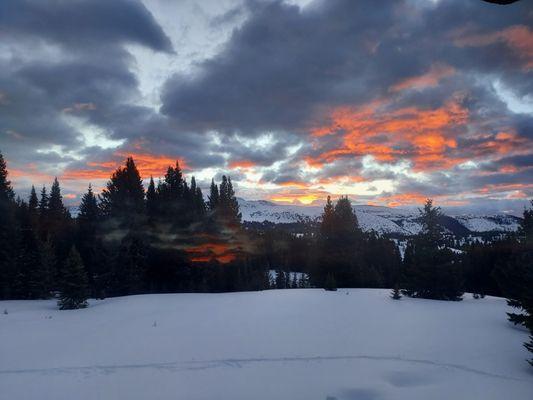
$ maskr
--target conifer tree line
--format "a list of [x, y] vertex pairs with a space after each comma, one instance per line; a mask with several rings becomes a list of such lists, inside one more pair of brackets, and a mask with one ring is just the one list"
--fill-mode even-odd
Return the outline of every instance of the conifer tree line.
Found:
[[163, 178], [156, 183], [151, 177], [146, 191], [133, 158], [128, 158], [125, 164], [113, 173], [102, 192], [98, 196], [90, 185], [82, 197], [77, 217], [73, 218], [63, 203], [59, 181], [55, 178], [49, 190], [45, 186], [38, 192], [33, 186], [28, 199], [16, 198], [9, 179], [6, 162], [0, 153], [0, 299], [44, 299], [59, 293], [59, 307], [65, 309], [85, 307], [88, 297], [97, 298], [155, 292], [212, 291], [257, 290], [270, 287], [268, 271], [254, 266], [251, 257], [245, 254], [250, 242], [241, 226], [241, 216], [231, 178], [223, 176], [219, 185], [213, 179], [207, 203], [193, 176], [187, 183], [178, 162], [168, 168]]
[[[468, 244], [459, 251], [450, 248], [440, 222], [441, 210], [429, 199], [420, 211], [421, 232], [408, 240], [403, 260], [396, 244], [388, 238], [361, 230], [350, 200], [344, 196], [334, 203], [328, 196], [318, 229], [299, 235], [276, 229], [257, 231], [243, 229], [241, 215], [231, 179], [223, 175], [220, 184], [212, 181], [206, 201], [193, 176], [188, 184], [178, 163], [168, 168], [163, 178], [156, 183], [151, 177], [146, 191], [134, 161], [131, 157], [113, 173], [102, 192], [98, 196], [90, 185], [81, 199], [78, 215], [73, 219], [63, 202], [59, 180], [54, 179], [49, 189], [32, 187], [28, 200], [16, 198], [8, 176], [7, 165], [0, 152], [0, 299], [44, 299], [59, 293], [59, 307], [65, 309], [85, 307], [89, 297], [99, 298], [143, 293], [257, 290], [272, 288], [320, 287], [329, 290], [345, 287], [395, 288], [391, 296], [398, 300], [402, 295], [442, 300], [461, 300], [465, 291], [472, 292], [476, 298], [492, 295], [507, 297], [510, 305], [519, 311], [509, 314], [510, 321], [533, 330], [533, 204], [525, 210], [519, 231], [494, 242]], [[533, 351], [533, 336], [525, 347]], [[295, 271], [303, 272], [297, 280]]]

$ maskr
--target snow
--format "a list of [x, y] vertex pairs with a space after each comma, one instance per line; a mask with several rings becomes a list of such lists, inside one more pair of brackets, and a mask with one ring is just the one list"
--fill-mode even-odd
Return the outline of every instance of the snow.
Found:
[[[302, 272], [298, 272], [288, 271], [290, 272], [285, 272], [285, 274], [289, 274], [289, 279], [291, 283], [296, 277], [296, 281], [299, 285], [303, 279], [309, 279], [309, 278], [308, 274]], [[272, 269], [268, 271], [269, 275], [269, 278], [271, 282], [275, 282], [276, 280], [277, 274], [277, 270], [276, 269]]]
[[455, 217], [461, 224], [473, 232], [487, 232], [491, 231], [504, 232], [512, 232], [518, 230], [519, 224], [519, 219], [513, 216], [504, 215], [484, 216], [463, 215]]
[[[358, 218], [362, 231], [374, 231], [380, 234], [386, 234], [413, 235], [419, 233], [421, 229], [418, 210], [413, 209], [363, 205], [354, 205], [354, 210]], [[263, 200], [250, 200], [238, 199], [243, 220], [250, 222], [292, 223], [318, 221], [323, 211], [323, 207], [319, 206], [287, 205], [275, 203]], [[510, 215], [462, 215], [453, 217], [463, 226], [473, 232], [509, 232], [518, 230], [520, 219]]]
[[8, 315], [0, 314], [0, 400], [54, 399], [180, 399], [189, 400], [226, 399], [237, 400], [306, 399], [368, 400], [389, 399], [530, 399], [533, 392], [533, 375], [525, 360], [529, 356], [521, 344], [527, 339], [527, 332], [508, 324], [504, 299], [489, 297], [477, 301], [467, 296], [462, 302], [445, 302], [403, 298], [399, 301], [390, 299], [388, 290], [345, 289], [330, 293], [316, 288], [220, 294], [170, 294], [130, 296], [90, 302], [90, 307], [82, 310], [58, 311], [54, 301], [1, 301], [0, 311], [7, 310]]

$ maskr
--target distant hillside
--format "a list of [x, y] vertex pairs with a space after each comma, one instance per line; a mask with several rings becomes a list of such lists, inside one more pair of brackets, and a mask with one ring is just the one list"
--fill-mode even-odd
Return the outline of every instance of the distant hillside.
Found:
[[[407, 236], [418, 233], [421, 228], [416, 210], [363, 205], [355, 205], [354, 209], [357, 215], [361, 228], [365, 231], [373, 230], [381, 234], [393, 234]], [[239, 199], [239, 203], [242, 214], [243, 221], [260, 223], [265, 222], [277, 224], [293, 224], [313, 222], [319, 221], [323, 208], [318, 206], [282, 205], [263, 200], [254, 201]], [[442, 225], [453, 234], [459, 236], [466, 236], [470, 234], [508, 232], [517, 231], [521, 218], [509, 215], [445, 215], [442, 219]]]

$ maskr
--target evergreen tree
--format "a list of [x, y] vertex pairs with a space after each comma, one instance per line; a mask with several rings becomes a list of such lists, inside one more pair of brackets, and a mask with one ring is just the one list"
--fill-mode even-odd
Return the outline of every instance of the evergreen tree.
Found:
[[324, 289], [327, 291], [337, 291], [337, 284], [335, 278], [333, 274], [329, 273], [326, 278], [324, 286]]
[[[523, 217], [518, 233], [518, 240], [514, 243], [512, 254], [507, 258], [506, 262], [499, 266], [495, 271], [496, 278], [504, 294], [508, 299], [508, 304], [520, 312], [507, 313], [508, 317], [511, 322], [522, 325], [529, 329], [530, 335], [529, 342], [523, 345], [531, 352], [533, 352], [533, 239], [533, 199], [531, 202], [531, 208], [524, 210]], [[528, 361], [533, 367], [533, 358]]]
[[14, 193], [12, 188], [11, 183], [8, 179], [8, 175], [7, 164], [4, 159], [2, 154], [0, 151], [0, 201], [14, 201]]
[[327, 200], [322, 217], [318, 247], [318, 257], [316, 257], [316, 266], [312, 272], [313, 284], [321, 287], [326, 286], [326, 280], [331, 273], [337, 284], [346, 287], [358, 287], [364, 277], [362, 273], [366, 269], [361, 265], [364, 260], [360, 257], [361, 237], [358, 221], [350, 201], [347, 197], [341, 197], [333, 207], [330, 197]]
[[157, 214], [157, 193], [154, 182], [153, 177], [150, 177], [149, 185], [147, 190], [146, 193], [146, 207], [147, 213], [149, 217], [154, 218]]
[[14, 198], [14, 194], [11, 183], [8, 179], [8, 174], [7, 165], [0, 151], [0, 299], [12, 298], [13, 294], [13, 283], [16, 267], [16, 262], [17, 234], [18, 230], [15, 212], [17, 207]]
[[401, 299], [401, 293], [398, 285], [396, 284], [392, 291], [391, 296], [392, 299], [397, 300]]
[[57, 177], [56, 177], [51, 187], [50, 196], [48, 200], [48, 215], [51, 221], [63, 221], [67, 216], [69, 217], [68, 211], [65, 207], [63, 203], [60, 186]]
[[428, 199], [420, 213], [420, 219], [422, 226], [421, 232], [408, 242], [404, 258], [404, 272], [405, 288], [404, 293], [413, 297], [447, 300], [461, 300], [462, 292], [462, 272], [460, 266], [460, 259], [449, 249], [442, 247], [442, 228], [439, 223], [440, 209], [433, 206], [432, 200]]
[[231, 225], [239, 225], [241, 222], [241, 214], [239, 210], [239, 206], [235, 194], [231, 180], [231, 178], [224, 176], [222, 177], [222, 181], [220, 185], [219, 198], [219, 215], [223, 220]]
[[88, 289], [89, 291], [87, 277], [80, 254], [78, 252], [75, 247], [72, 247], [63, 269], [60, 287], [60, 293], [58, 303], [59, 309], [64, 310], [78, 309], [87, 307]]
[[103, 298], [105, 290], [105, 283], [108, 272], [108, 264], [104, 248], [100, 237], [99, 226], [101, 219], [101, 213], [96, 195], [94, 193], [90, 184], [87, 191], [82, 197], [77, 218], [77, 224], [78, 228], [76, 240], [76, 246], [80, 254], [87, 273], [88, 282], [92, 296], [98, 298]]
[[40, 193], [40, 197], [38, 207], [38, 234], [41, 241], [44, 241], [48, 239], [48, 205], [49, 199], [46, 188], [47, 187], [43, 186]]
[[36, 223], [38, 215], [38, 211], [39, 203], [35, 189], [35, 188], [32, 184], [32, 186], [28, 203], [29, 211], [33, 223]]
[[92, 229], [96, 229], [94, 227], [98, 221], [100, 217], [100, 209], [99, 209], [97, 197], [94, 194], [90, 183], [87, 192], [82, 196], [79, 208], [78, 218], [78, 222], [85, 224], [90, 224]]
[[192, 205], [189, 199], [189, 189], [183, 177], [184, 176], [177, 160], [175, 167], [169, 166], [158, 191], [161, 205], [159, 210], [159, 214], [165, 222], [170, 222], [174, 225], [174, 229], [186, 229], [192, 221], [193, 215]]
[[43, 218], [46, 216], [48, 208], [49, 200], [45, 185], [41, 190], [41, 194], [38, 207], [40, 217]]
[[61, 274], [61, 269], [68, 255], [73, 244], [74, 236], [71, 223], [71, 217], [69, 212], [64, 205], [59, 182], [57, 178], [55, 178], [51, 188], [47, 203], [47, 208], [45, 214], [45, 219], [40, 224], [40, 236], [42, 241], [51, 240], [55, 253], [55, 262], [54, 280], [59, 281]]
[[13, 286], [17, 298], [30, 299], [42, 299], [49, 297], [49, 289], [48, 285], [50, 281], [47, 272], [48, 272], [42, 258], [40, 245], [33, 227], [31, 217], [28, 206], [25, 202], [20, 202], [18, 210], [18, 217], [20, 229], [19, 242], [17, 248], [18, 257], [17, 260], [17, 270]]
[[215, 211], [217, 209], [219, 202], [219, 190], [213, 179], [211, 183], [210, 190], [210, 195], [208, 196], [209, 208], [211, 211]]
[[341, 197], [337, 202], [335, 206], [334, 213], [334, 218], [335, 226], [334, 231], [337, 239], [342, 238], [349, 240], [353, 240], [354, 236], [359, 232], [359, 227], [357, 217], [354, 211], [350, 201], [347, 197]]
[[204, 216], [206, 208], [201, 189], [197, 186], [196, 181], [194, 176], [191, 178], [190, 195], [193, 209], [195, 217], [198, 219]]
[[332, 238], [335, 225], [336, 221], [335, 220], [335, 210], [330, 196], [327, 196], [327, 199], [322, 216], [320, 228], [320, 232], [323, 239], [327, 240]]
[[116, 257], [114, 263], [112, 288], [113, 294], [121, 296], [142, 293], [144, 289], [145, 279], [147, 272], [147, 249], [141, 238], [134, 234], [129, 234], [122, 240]]
[[124, 167], [119, 167], [112, 175], [101, 195], [101, 209], [104, 217], [111, 218], [115, 218], [119, 223], [131, 225], [139, 221], [140, 216], [144, 214], [144, 190], [142, 180], [138, 170], [132, 157], [128, 157]]

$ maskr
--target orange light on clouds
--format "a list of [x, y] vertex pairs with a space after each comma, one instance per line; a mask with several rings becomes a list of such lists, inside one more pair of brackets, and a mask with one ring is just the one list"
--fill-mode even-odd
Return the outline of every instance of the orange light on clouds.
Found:
[[533, 30], [526, 26], [522, 25], [515, 25], [502, 30], [484, 34], [465, 34], [465, 32], [458, 32], [454, 41], [454, 44], [459, 47], [478, 47], [491, 45], [499, 42], [504, 43], [512, 49], [524, 62], [523, 69], [528, 70], [533, 69]]
[[229, 168], [234, 169], [250, 169], [256, 166], [257, 165], [253, 162], [248, 160], [244, 160], [240, 161], [234, 161], [229, 164]]
[[183, 158], [173, 157], [165, 155], [156, 155], [149, 153], [138, 152], [133, 153], [122, 152], [114, 152], [112, 160], [97, 162], [90, 161], [86, 163], [87, 168], [79, 169], [68, 169], [61, 175], [61, 179], [68, 180], [84, 180], [88, 181], [103, 180], [109, 179], [113, 172], [119, 167], [123, 166], [126, 158], [132, 156], [143, 179], [153, 176], [157, 177], [165, 175], [168, 166], [174, 166], [178, 159], [181, 168], [185, 169], [189, 168]]
[[454, 75], [456, 71], [453, 67], [443, 64], [433, 64], [427, 73], [419, 76], [408, 78], [394, 85], [390, 89], [391, 92], [396, 92], [408, 89], [420, 89], [428, 87], [434, 87], [438, 85], [442, 79]]
[[441, 107], [434, 109], [423, 109], [412, 107], [389, 110], [381, 109], [388, 104], [382, 101], [358, 108], [342, 107], [333, 110], [329, 118], [331, 122], [326, 126], [318, 127], [312, 131], [316, 148], [320, 148], [320, 137], [327, 135], [342, 135], [343, 143], [339, 148], [327, 150], [314, 157], [308, 157], [304, 160], [311, 166], [318, 167], [342, 157], [372, 155], [377, 161], [390, 162], [404, 158], [410, 159], [416, 171], [431, 169], [449, 168], [466, 160], [462, 157], [451, 158], [444, 155], [457, 147], [457, 128], [466, 126], [469, 118], [468, 110], [464, 108], [455, 100], [450, 100]]

